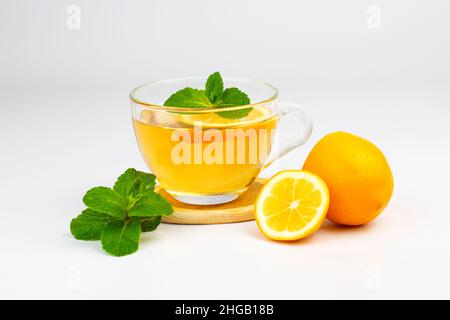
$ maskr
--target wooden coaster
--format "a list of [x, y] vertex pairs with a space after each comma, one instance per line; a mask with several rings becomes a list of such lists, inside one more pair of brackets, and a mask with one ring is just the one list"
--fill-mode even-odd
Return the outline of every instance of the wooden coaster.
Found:
[[250, 185], [247, 191], [242, 194], [239, 198], [229, 203], [214, 205], [192, 205], [183, 203], [175, 199], [162, 188], [157, 187], [156, 191], [166, 198], [172, 205], [174, 209], [174, 213], [170, 216], [162, 218], [162, 222], [176, 224], [219, 224], [239, 222], [254, 220], [254, 214], [253, 210], [255, 201], [258, 194], [266, 179], [258, 178]]

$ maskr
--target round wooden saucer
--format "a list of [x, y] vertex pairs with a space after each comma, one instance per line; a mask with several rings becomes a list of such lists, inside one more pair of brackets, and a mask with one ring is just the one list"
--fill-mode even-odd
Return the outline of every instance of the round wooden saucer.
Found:
[[223, 204], [201, 206], [203, 205], [192, 205], [183, 203], [175, 199], [163, 189], [157, 187], [156, 191], [166, 198], [172, 205], [174, 209], [174, 212], [171, 216], [163, 217], [161, 222], [176, 224], [218, 224], [240, 222], [254, 220], [254, 214], [253, 210], [255, 201], [258, 194], [266, 179], [261, 178], [257, 178], [249, 187], [247, 191], [242, 194], [239, 198], [231, 202]]

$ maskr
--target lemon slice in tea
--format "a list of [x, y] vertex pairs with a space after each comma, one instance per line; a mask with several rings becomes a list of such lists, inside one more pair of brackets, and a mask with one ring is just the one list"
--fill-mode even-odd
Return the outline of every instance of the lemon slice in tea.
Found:
[[271, 110], [267, 108], [263, 107], [258, 107], [251, 110], [248, 115], [242, 118], [238, 119], [230, 119], [222, 117], [216, 113], [210, 112], [206, 113], [190, 114], [181, 114], [178, 120], [193, 127], [196, 122], [203, 127], [216, 128], [226, 127], [233, 126], [246, 126], [251, 124], [260, 122], [271, 118], [272, 114]]

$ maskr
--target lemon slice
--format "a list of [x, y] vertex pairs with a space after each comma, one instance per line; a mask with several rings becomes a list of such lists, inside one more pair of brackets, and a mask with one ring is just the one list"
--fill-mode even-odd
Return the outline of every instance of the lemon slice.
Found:
[[292, 170], [287, 170], [278, 173], [274, 176], [264, 185], [257, 198], [255, 205], [255, 216], [258, 226], [264, 235], [270, 239], [289, 241], [301, 239], [313, 233], [320, 227], [327, 213], [329, 202], [329, 192], [327, 186], [323, 180], [314, 174], [306, 171]]
[[210, 128], [217, 128], [233, 126], [240, 126], [247, 125], [260, 122], [268, 119], [273, 115], [270, 109], [263, 107], [258, 107], [251, 110], [247, 116], [239, 119], [232, 119], [224, 118], [214, 113], [184, 114], [180, 115], [179, 120], [180, 121], [191, 126], [197, 123], [203, 127]]

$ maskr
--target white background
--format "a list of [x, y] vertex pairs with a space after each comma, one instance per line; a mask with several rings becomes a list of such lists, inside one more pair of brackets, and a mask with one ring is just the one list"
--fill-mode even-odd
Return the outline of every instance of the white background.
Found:
[[[0, 9], [0, 298], [268, 298], [450, 298], [450, 214], [449, 210], [450, 118], [450, 2], [446, 0], [412, 0], [216, 1], [3, 0]], [[291, 244], [267, 241], [253, 222], [226, 225], [196, 226], [161, 225], [156, 232], [144, 234], [138, 253], [122, 258], [115, 258], [103, 253], [98, 242], [81, 242], [73, 239], [68, 229], [70, 221], [84, 208], [81, 199], [86, 190], [97, 185], [112, 185], [116, 177], [128, 166], [146, 170], [137, 148], [130, 120], [128, 93], [133, 87], [147, 81], [185, 76], [207, 75], [218, 70], [224, 75], [256, 78], [270, 82], [279, 88], [282, 99], [299, 102], [308, 107], [315, 123], [315, 132], [306, 145], [291, 153], [265, 174], [284, 168], [300, 168], [309, 150], [324, 134], [338, 130], [348, 131], [373, 141], [387, 156], [395, 177], [395, 193], [389, 206], [374, 223], [358, 228], [342, 228], [327, 222], [313, 237]], [[81, 10], [81, 29], [70, 30], [67, 25], [67, 7], [77, 5]], [[370, 23], [374, 8], [380, 10], [380, 29]]]

